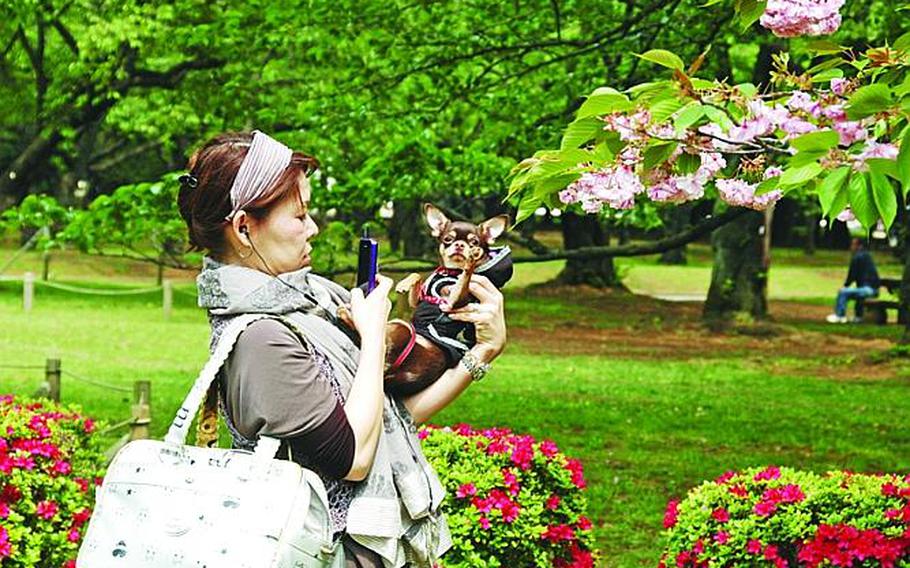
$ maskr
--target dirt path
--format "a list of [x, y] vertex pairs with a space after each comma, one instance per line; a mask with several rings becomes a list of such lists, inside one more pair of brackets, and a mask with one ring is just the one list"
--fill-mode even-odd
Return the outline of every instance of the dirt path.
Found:
[[819, 324], [830, 311], [829, 307], [795, 302], [771, 302], [771, 313], [773, 324], [752, 329], [748, 334], [734, 332], [723, 334], [709, 332], [700, 322], [701, 302], [666, 302], [642, 296], [580, 288], [554, 288], [531, 291], [529, 297], [570, 299], [579, 310], [554, 328], [543, 330], [532, 325], [511, 325], [509, 339], [528, 352], [567, 355], [593, 355], [628, 359], [667, 360], [745, 358], [776, 374], [818, 376], [839, 379], [881, 379], [904, 376], [902, 365], [882, 359], [881, 353], [893, 346], [893, 340], [874, 336], [864, 337], [856, 331], [878, 331], [873, 329], [815, 327], [806, 330], [807, 324]]

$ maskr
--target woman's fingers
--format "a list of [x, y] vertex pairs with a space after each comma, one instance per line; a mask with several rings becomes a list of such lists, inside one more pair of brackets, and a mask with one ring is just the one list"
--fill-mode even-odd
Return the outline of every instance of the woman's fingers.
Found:
[[473, 275], [469, 284], [469, 289], [472, 295], [478, 299], [481, 303], [485, 304], [502, 302], [502, 294], [500, 290], [496, 288], [488, 278], [480, 275]]
[[377, 283], [374, 289], [370, 293], [370, 295], [377, 294], [384, 296], [388, 296], [391, 290], [393, 282], [391, 278], [378, 274], [376, 276]]

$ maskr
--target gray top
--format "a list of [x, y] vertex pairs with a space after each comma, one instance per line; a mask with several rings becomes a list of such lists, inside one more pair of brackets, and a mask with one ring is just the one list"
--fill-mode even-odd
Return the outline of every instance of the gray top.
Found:
[[318, 365], [312, 354], [286, 325], [274, 319], [268, 318], [253, 322], [239, 337], [232, 353], [224, 367], [226, 409], [236, 429], [246, 438], [253, 439], [261, 435], [283, 438], [301, 436], [314, 430], [330, 417], [338, 404], [330, 383], [320, 378]]

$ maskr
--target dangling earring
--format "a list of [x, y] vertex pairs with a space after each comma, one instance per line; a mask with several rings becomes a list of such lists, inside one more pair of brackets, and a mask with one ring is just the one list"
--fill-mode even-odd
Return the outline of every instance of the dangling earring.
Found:
[[252, 247], [247, 247], [250, 248], [251, 252], [246, 255], [242, 255], [238, 249], [237, 253], [238, 257], [242, 260], [244, 260], [252, 255]]

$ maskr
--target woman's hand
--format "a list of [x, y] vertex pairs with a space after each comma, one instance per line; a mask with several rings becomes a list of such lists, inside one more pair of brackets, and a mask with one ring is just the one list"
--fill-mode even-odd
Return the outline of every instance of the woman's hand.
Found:
[[388, 319], [391, 309], [391, 302], [388, 297], [393, 283], [390, 278], [377, 274], [377, 285], [365, 298], [362, 290], [358, 288], [353, 289], [351, 293], [351, 314], [355, 329], [360, 335], [362, 341], [374, 340], [380, 340], [384, 341]]
[[457, 309], [451, 309], [446, 312], [452, 319], [474, 324], [476, 332], [476, 345], [471, 349], [487, 362], [491, 361], [501, 353], [505, 346], [507, 336], [504, 312], [503, 294], [487, 278], [481, 275], [473, 275], [469, 284], [470, 293], [479, 300]]

